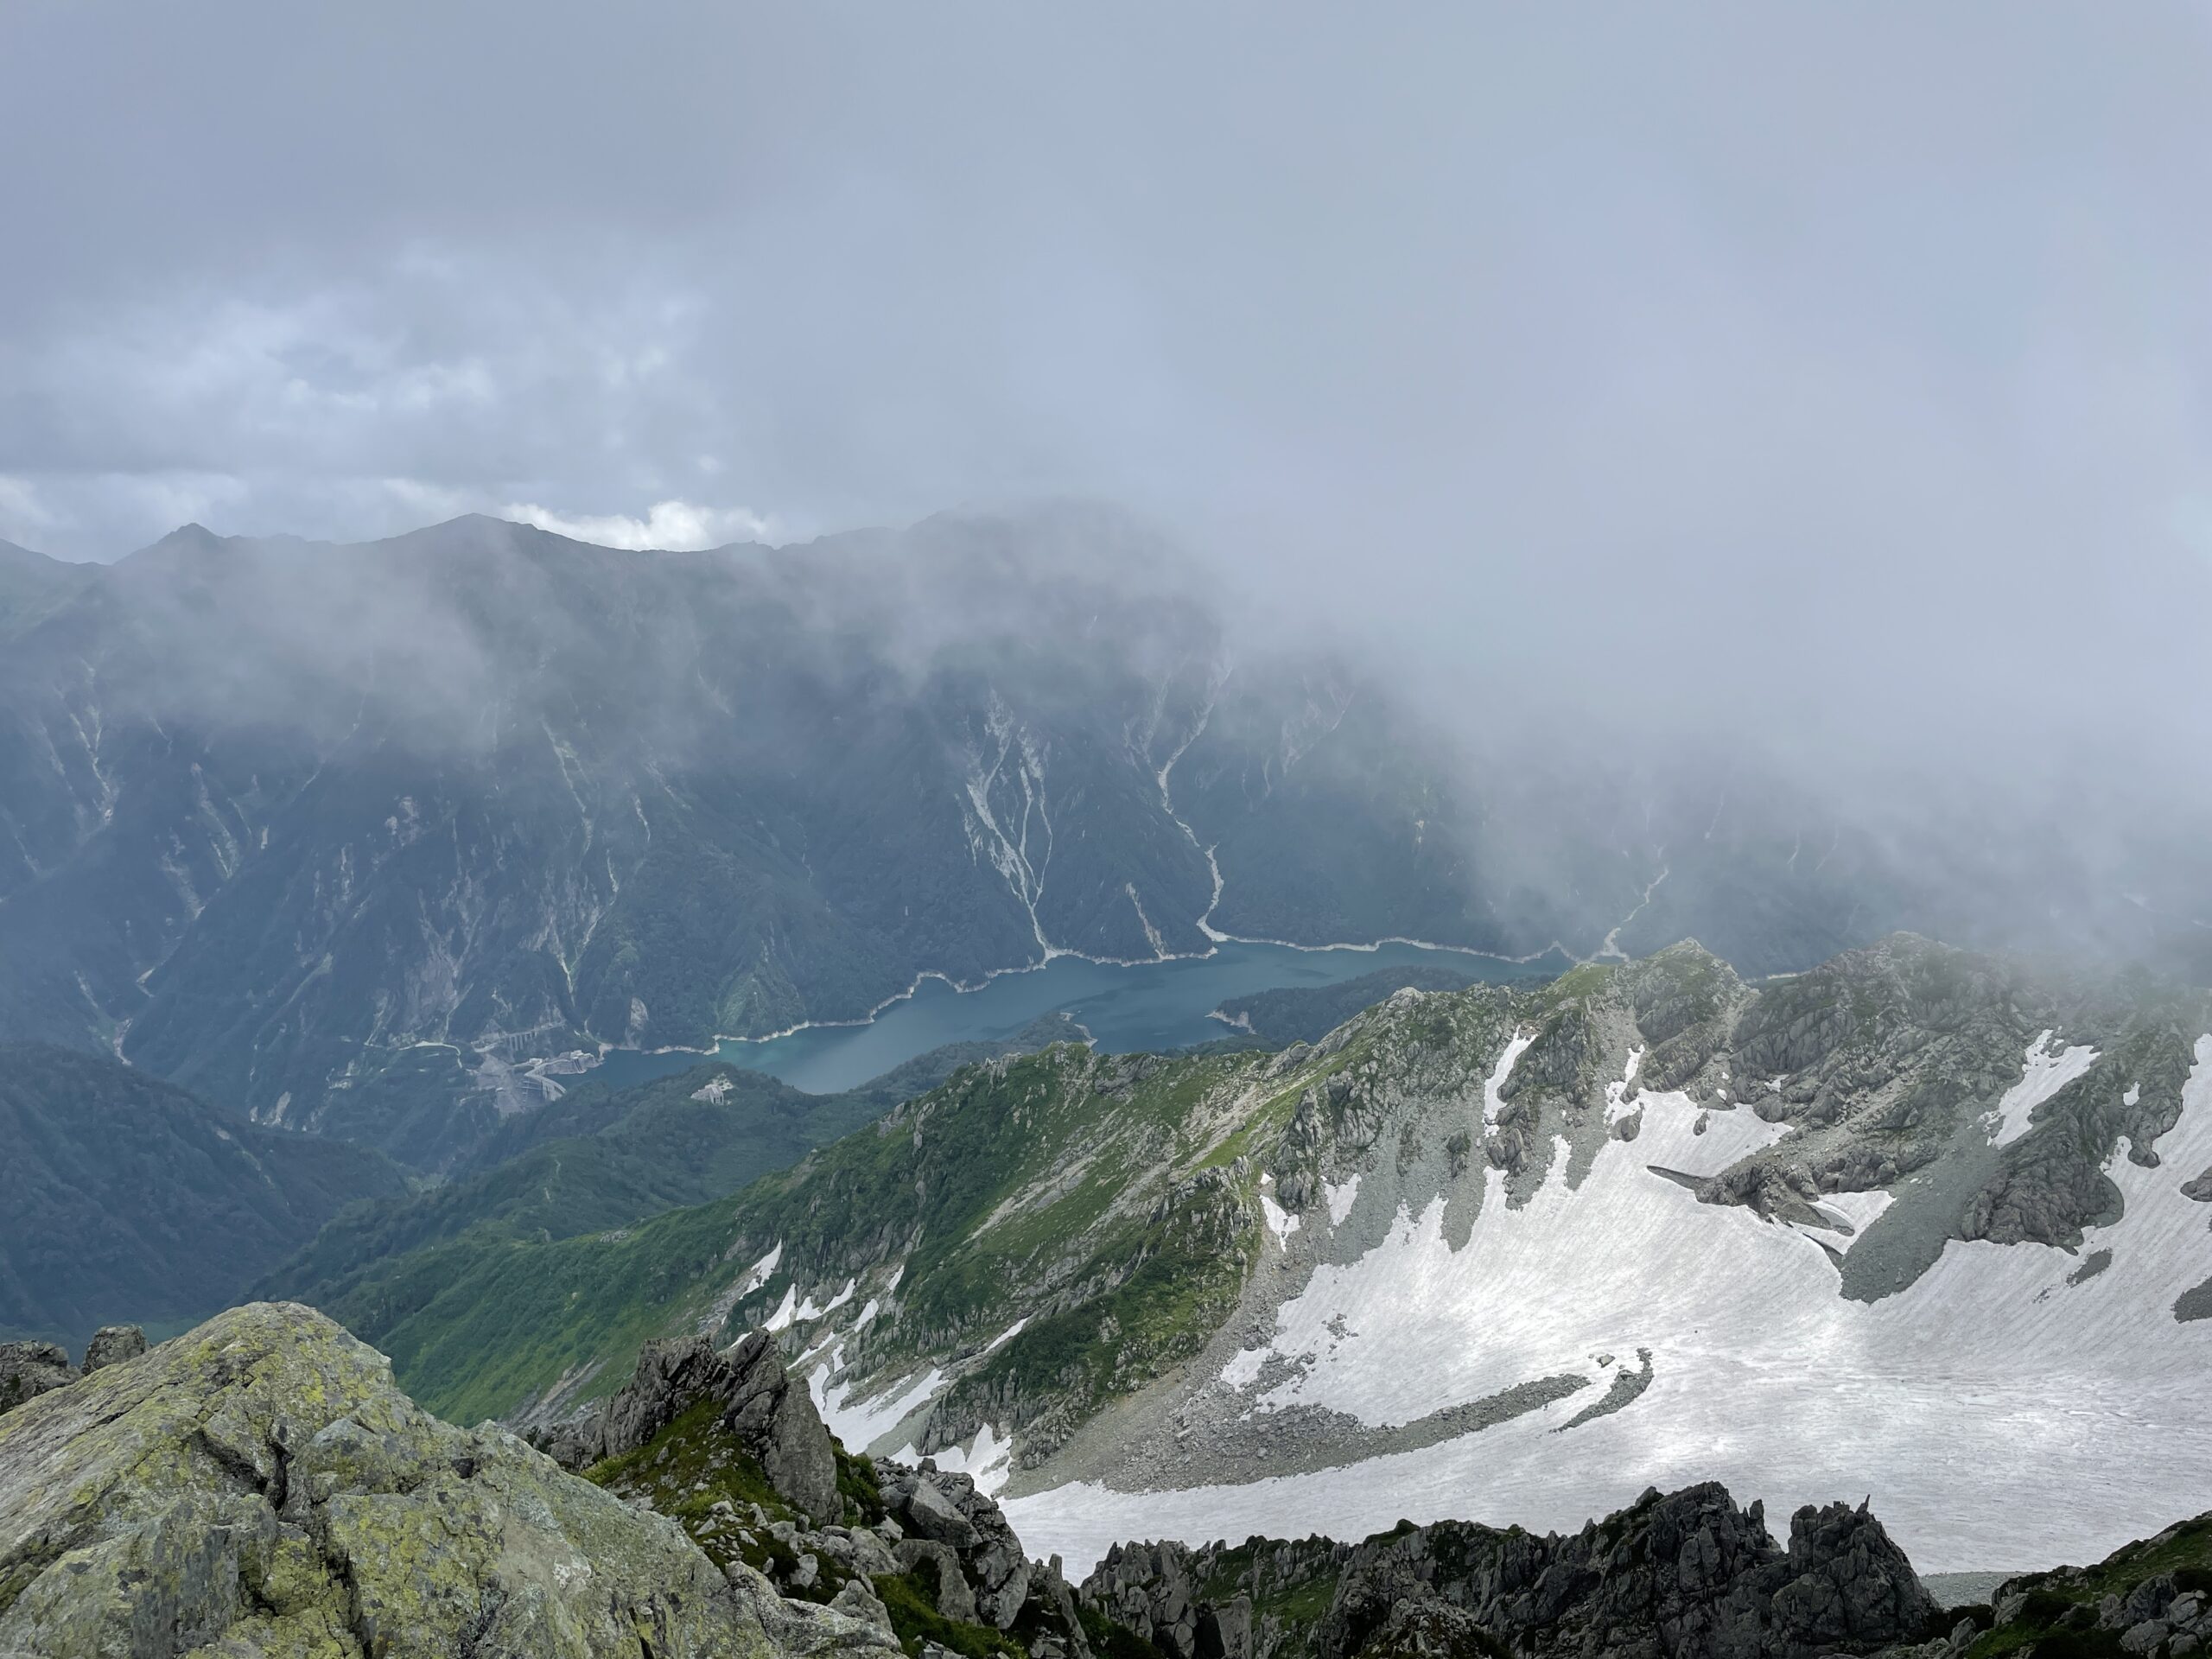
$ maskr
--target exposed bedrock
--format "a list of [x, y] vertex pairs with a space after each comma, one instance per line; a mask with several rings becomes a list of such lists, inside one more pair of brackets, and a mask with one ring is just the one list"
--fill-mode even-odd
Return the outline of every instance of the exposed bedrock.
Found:
[[826, 1430], [805, 1388], [791, 1381], [774, 1342], [763, 1332], [753, 1332], [726, 1353], [718, 1353], [706, 1338], [660, 1339], [645, 1344], [634, 1376], [601, 1410], [555, 1431], [546, 1449], [563, 1465], [575, 1470], [643, 1447], [685, 1411], [704, 1398], [722, 1405], [721, 1425], [761, 1466], [778, 1495], [817, 1520], [832, 1520], [838, 1512], [836, 1462]]
[[1423, 1653], [1615, 1654], [1645, 1659], [1804, 1659], [1827, 1652], [1872, 1653], [1923, 1637], [1940, 1619], [1936, 1605], [1874, 1516], [1841, 1503], [1798, 1510], [1785, 1548], [1769, 1535], [1760, 1504], [1739, 1510], [1722, 1486], [1710, 1483], [1665, 1496], [1649, 1491], [1637, 1504], [1571, 1535], [1540, 1535], [1453, 1522], [1399, 1529], [1351, 1547], [1317, 1538], [1289, 1544], [1255, 1539], [1242, 1547], [1129, 1544], [1112, 1550], [1080, 1588], [1085, 1602], [1139, 1630], [1174, 1659], [1352, 1659], [1352, 1656]]

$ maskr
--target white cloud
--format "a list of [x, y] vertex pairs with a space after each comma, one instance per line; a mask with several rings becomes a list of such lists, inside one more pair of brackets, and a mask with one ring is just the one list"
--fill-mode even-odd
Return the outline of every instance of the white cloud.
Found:
[[652, 505], [643, 518], [621, 514], [565, 516], [531, 503], [512, 504], [502, 510], [503, 516], [564, 537], [603, 546], [632, 550], [696, 550], [740, 541], [773, 541], [780, 532], [777, 521], [742, 507], [713, 508], [672, 499]]
[[0, 538], [35, 546], [34, 537], [54, 521], [51, 513], [44, 507], [29, 480], [0, 474]]

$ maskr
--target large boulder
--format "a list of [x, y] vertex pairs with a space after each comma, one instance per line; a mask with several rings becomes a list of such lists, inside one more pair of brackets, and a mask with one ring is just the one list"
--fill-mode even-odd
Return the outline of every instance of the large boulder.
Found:
[[836, 1485], [836, 1463], [829, 1434], [805, 1386], [793, 1383], [775, 1346], [765, 1332], [749, 1332], [725, 1357], [733, 1380], [725, 1398], [724, 1425], [760, 1462], [778, 1495], [818, 1522], [834, 1521], [842, 1509]]
[[931, 1464], [912, 1468], [887, 1461], [877, 1465], [880, 1490], [887, 1508], [911, 1536], [946, 1552], [957, 1562], [975, 1605], [974, 1619], [1002, 1630], [1011, 1629], [1032, 1598], [1033, 1579], [1039, 1575], [997, 1503], [967, 1475], [937, 1471]]
[[424, 1414], [392, 1384], [387, 1361], [311, 1309], [263, 1303], [228, 1312], [182, 1338], [36, 1398], [0, 1420], [0, 1652], [63, 1659], [119, 1653], [162, 1659], [202, 1649], [232, 1659], [255, 1655], [469, 1654], [550, 1659], [619, 1655], [761, 1659], [775, 1650], [763, 1620], [794, 1618], [754, 1577], [726, 1578], [671, 1521], [627, 1507], [495, 1427], [461, 1431]]
[[26, 1341], [0, 1344], [0, 1413], [6, 1412], [41, 1395], [66, 1386], [77, 1379], [78, 1374], [71, 1366], [65, 1351], [52, 1342]]
[[143, 1330], [134, 1324], [103, 1326], [95, 1334], [87, 1346], [82, 1368], [86, 1376], [108, 1366], [134, 1358], [148, 1351], [149, 1344]]

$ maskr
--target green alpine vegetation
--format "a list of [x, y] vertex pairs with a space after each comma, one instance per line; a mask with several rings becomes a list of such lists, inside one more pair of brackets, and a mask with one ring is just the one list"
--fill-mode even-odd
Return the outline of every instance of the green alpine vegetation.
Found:
[[403, 1281], [508, 1241], [550, 1241], [620, 1228], [653, 1215], [731, 1193], [879, 1116], [896, 1103], [931, 1088], [963, 1065], [999, 1054], [1031, 1052], [1076, 1030], [1065, 1016], [1047, 1015], [1000, 1042], [954, 1044], [931, 1051], [855, 1090], [820, 1096], [718, 1060], [620, 1090], [587, 1082], [537, 1111], [504, 1123], [472, 1160], [474, 1172], [420, 1192], [401, 1193], [344, 1211], [254, 1287], [257, 1297], [306, 1301], [362, 1330], [380, 1327]]
[[[1101, 1287], [1101, 1316], [1118, 1322], [1110, 1357], [1070, 1326], [1048, 1320], [1006, 1347], [1009, 1356], [1049, 1355], [1090, 1403], [1185, 1352], [1233, 1302], [1249, 1244], [1249, 1176], [1199, 1167], [1236, 1125], [1198, 1110], [1226, 1083], [1254, 1071], [1265, 1056], [1222, 1055], [1181, 1061], [1103, 1058], [1065, 1043], [1035, 1055], [978, 1065], [733, 1199], [671, 1212], [629, 1227], [549, 1243], [469, 1236], [411, 1253], [385, 1284], [388, 1303], [360, 1311], [359, 1332], [391, 1354], [410, 1388], [459, 1416], [506, 1414], [568, 1375], [586, 1376], [584, 1396], [612, 1388], [643, 1338], [704, 1316], [757, 1324], [794, 1280], [785, 1271], [732, 1301], [728, 1278], [784, 1239], [790, 1261], [820, 1264], [810, 1273], [886, 1275], [913, 1250], [909, 1295], [879, 1338], [903, 1354], [997, 1334], [1011, 1282], [1027, 1264], [1065, 1254], [1071, 1229], [1084, 1245], [1083, 1273]], [[1190, 1173], [1161, 1215], [1136, 1202], [1130, 1175], [1168, 1163]], [[1023, 1196], [1050, 1188], [1059, 1195], [1044, 1213], [1018, 1214]]]
[[[730, 1197], [564, 1237], [486, 1226], [396, 1256], [340, 1308], [429, 1405], [455, 1416], [552, 1421], [614, 1388], [648, 1337], [769, 1328], [865, 1445], [877, 1452], [1014, 1443], [1017, 1481], [1086, 1478], [1101, 1467], [1143, 1483], [1203, 1455], [1228, 1473], [1262, 1454], [1235, 1402], [1207, 1382], [1300, 1281], [1265, 1266], [1353, 1257], [1440, 1201], [1444, 1238], [1457, 1250], [1490, 1203], [1525, 1205], [1548, 1180], [1580, 1185], [1607, 1145], [1636, 1138], [1647, 1090], [1668, 1092], [1670, 1111], [1727, 1123], [1735, 1152], [1694, 1179], [1694, 1197], [1835, 1241], [1830, 1294], [1870, 1301], [1903, 1292], [1955, 1240], [2072, 1249], [2121, 1209], [2108, 1166], [2123, 1154], [2141, 1166], [2178, 1119], [2195, 1042], [2212, 1022], [2201, 995], [1973, 954], [1904, 935], [1761, 988], [1693, 943], [1634, 963], [1588, 964], [1544, 985], [1398, 992], [1310, 1045], [1158, 1056], [1098, 1054], [1073, 1043], [975, 1065]], [[1548, 1370], [1396, 1428], [1278, 1425], [1271, 1455], [1322, 1466], [1448, 1439], [1592, 1386], [1584, 1371]], [[2074, 1056], [2002, 1146], [1991, 1140], [2000, 1096], [2069, 1044]], [[1878, 1224], [1847, 1230], [1822, 1205], [1877, 1190], [1891, 1195]], [[1628, 1409], [1649, 1374], [1624, 1372], [1582, 1402]]]
[[[1309, 1157], [1285, 1138], [1302, 1095], [1340, 1075], [1401, 1064], [1395, 1023], [1367, 1021], [1319, 1050], [1100, 1057], [1075, 1044], [976, 1066], [735, 1198], [563, 1241], [467, 1235], [400, 1257], [380, 1279], [378, 1300], [334, 1307], [392, 1357], [408, 1386], [439, 1409], [461, 1416], [510, 1414], [542, 1395], [538, 1408], [610, 1389], [645, 1337], [703, 1322], [735, 1332], [769, 1318], [788, 1294], [797, 1308], [844, 1297], [847, 1316], [874, 1299], [887, 1312], [848, 1339], [845, 1358], [859, 1375], [887, 1375], [938, 1356], [976, 1354], [1022, 1318], [1023, 1329], [989, 1351], [938, 1402], [931, 1436], [949, 1445], [1007, 1406], [1035, 1443], [1054, 1445], [1097, 1411], [1197, 1351], [1232, 1309], [1263, 1243], [1262, 1183], [1313, 1185]], [[1414, 1064], [1427, 1065], [1426, 1047], [1492, 1052], [1512, 1027], [1514, 994], [1486, 988], [1421, 1002]], [[773, 1252], [777, 1267], [748, 1285], [751, 1264]]]
[[2208, 1512], [2124, 1546], [2091, 1567], [2063, 1567], [2018, 1577], [1999, 1586], [1988, 1607], [1972, 1610], [1979, 1630], [1963, 1659], [2003, 1659], [2004, 1655], [2029, 1654], [2042, 1659], [2121, 1659], [2127, 1655], [2159, 1655], [2172, 1659], [2202, 1649], [2206, 1636], [2212, 1636], [2212, 1514]]

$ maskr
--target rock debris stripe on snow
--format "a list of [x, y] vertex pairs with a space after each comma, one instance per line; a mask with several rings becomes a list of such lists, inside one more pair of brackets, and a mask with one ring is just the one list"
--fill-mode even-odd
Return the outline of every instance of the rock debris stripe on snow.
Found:
[[[1603, 1146], [1577, 1192], [1557, 1169], [1523, 1208], [1509, 1208], [1496, 1170], [1467, 1243], [1455, 1253], [1444, 1241], [1442, 1201], [1397, 1217], [1379, 1245], [1348, 1265], [1320, 1264], [1262, 1349], [1238, 1357], [1221, 1386], [1251, 1382], [1269, 1355], [1294, 1364], [1260, 1408], [1322, 1406], [1374, 1426], [1402, 1425], [1538, 1376], [1588, 1371], [1592, 1354], [1651, 1351], [1651, 1382], [1626, 1408], [1554, 1435], [1572, 1409], [1557, 1404], [1440, 1446], [1312, 1474], [1139, 1495], [1081, 1482], [1007, 1501], [1007, 1512], [1033, 1548], [1060, 1554], [1079, 1572], [1123, 1537], [1363, 1536], [1397, 1522], [1456, 1516], [1564, 1529], [1631, 1502], [1641, 1490], [1715, 1478], [1777, 1510], [1866, 1492], [1918, 1567], [1940, 1572], [2017, 1567], [2021, 1515], [2039, 1516], [2038, 1554], [2091, 1560], [2149, 1526], [2201, 1510], [2212, 1484], [2212, 1427], [2201, 1408], [2212, 1322], [2179, 1323], [2173, 1303], [2203, 1276], [2204, 1209], [2178, 1191], [2177, 1173], [2212, 1166], [2212, 1036], [2197, 1039], [2179, 1122], [2158, 1141], [2159, 1167], [2133, 1164], [2124, 1139], [2105, 1168], [2125, 1199], [2118, 1223], [2086, 1229], [2083, 1253], [2111, 1252], [2110, 1268], [2069, 1285], [2082, 1259], [2047, 1247], [1950, 1240], [1934, 1266], [1904, 1291], [1869, 1305], [1838, 1295], [1834, 1267], [1818, 1242], [1739, 1206], [1708, 1205], [1651, 1167], [1709, 1175], [1785, 1132], [1745, 1109], [1710, 1113], [1706, 1134], [1694, 1133], [1700, 1108], [1682, 1093], [1644, 1093], [1641, 1137]], [[2051, 1056], [2039, 1043], [2004, 1111], [2007, 1128], [2086, 1065], [2075, 1048]], [[1856, 1225], [1879, 1212], [1872, 1194], [1822, 1198]]]

